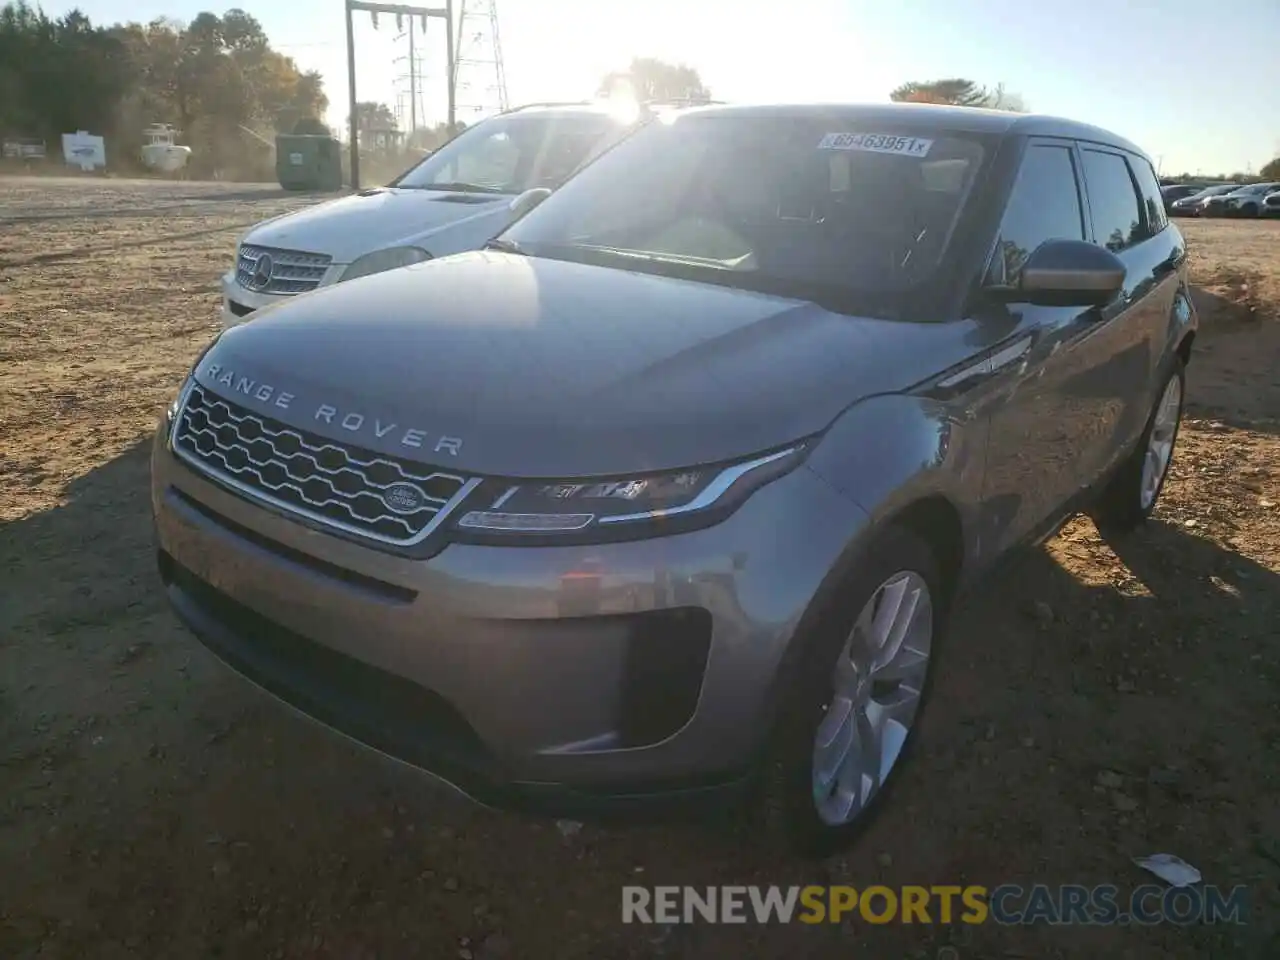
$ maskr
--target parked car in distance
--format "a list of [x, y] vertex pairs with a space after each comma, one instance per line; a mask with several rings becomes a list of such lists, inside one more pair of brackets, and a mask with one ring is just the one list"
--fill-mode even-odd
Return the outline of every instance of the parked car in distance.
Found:
[[439, 256], [477, 248], [508, 225], [541, 194], [562, 184], [585, 160], [607, 148], [652, 114], [647, 110], [628, 115], [605, 103], [527, 105], [479, 122], [440, 147], [390, 183], [264, 221], [247, 232], [238, 242], [234, 263], [222, 279], [222, 324], [238, 325], [260, 309], [323, 286]]
[[1280, 190], [1269, 193], [1264, 197], [1260, 215], [1264, 217], [1271, 217], [1280, 216]]
[[1239, 185], [1235, 183], [1217, 184], [1203, 188], [1198, 192], [1176, 200], [1170, 205], [1170, 215], [1175, 216], [1199, 217], [1202, 204], [1211, 198], [1224, 195], [1238, 189]]
[[1174, 202], [1199, 193], [1205, 189], [1204, 185], [1188, 184], [1172, 184], [1161, 187], [1161, 193], [1166, 213], [1171, 213]]
[[1280, 189], [1280, 183], [1256, 183], [1240, 187], [1233, 191], [1207, 198], [1201, 208], [1201, 216], [1244, 217], [1257, 217], [1260, 211], [1262, 201], [1267, 193]]
[[[1075, 511], [1089, 509], [1104, 531], [1136, 529], [1154, 511], [1173, 454], [1197, 318], [1187, 287], [1185, 240], [1166, 216], [1150, 158], [1124, 138], [1069, 120], [957, 107], [892, 104], [696, 108], [641, 127], [479, 251], [447, 256], [320, 290], [223, 332], [197, 360], [154, 438], [151, 483], [162, 581], [176, 613], [217, 656], [273, 694], [349, 736], [436, 775], [483, 802], [570, 817], [674, 808], [722, 813], [731, 799], [761, 813], [760, 831], [817, 854], [848, 844], [878, 806], [907, 752], [935, 675], [954, 601], [1015, 547], [1047, 536]], [[955, 636], [962, 659], [986, 638]]]

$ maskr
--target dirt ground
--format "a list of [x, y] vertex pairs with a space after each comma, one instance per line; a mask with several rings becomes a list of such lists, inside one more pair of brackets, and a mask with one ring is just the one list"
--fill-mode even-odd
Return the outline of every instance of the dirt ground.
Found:
[[[0, 179], [0, 958], [236, 957], [620, 960], [624, 958], [1274, 958], [1280, 955], [1280, 505], [1280, 222], [1185, 222], [1204, 325], [1190, 370], [1191, 409], [1162, 505], [1147, 531], [1110, 544], [1081, 519], [1044, 547], [1027, 550], [961, 613], [917, 751], [890, 806], [849, 854], [818, 866], [764, 857], [737, 833], [684, 826], [568, 830], [475, 808], [275, 705], [216, 663], [168, 613], [154, 571], [144, 445], [193, 356], [215, 331], [216, 282], [243, 227], [315, 199], [239, 184]], [[1207, 883], [1251, 888], [1249, 924], [1090, 928], [937, 925], [637, 926], [620, 923], [622, 884], [1116, 883], [1124, 892], [1147, 881], [1131, 857], [1170, 851], [1199, 866]]]

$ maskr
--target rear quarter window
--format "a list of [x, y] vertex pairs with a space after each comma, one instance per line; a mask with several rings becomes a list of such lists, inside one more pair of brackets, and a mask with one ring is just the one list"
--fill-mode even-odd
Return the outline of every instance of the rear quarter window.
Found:
[[1140, 157], [1131, 156], [1128, 161], [1145, 208], [1146, 220], [1145, 236], [1153, 236], [1167, 227], [1168, 223], [1158, 185], [1158, 180], [1149, 162]]

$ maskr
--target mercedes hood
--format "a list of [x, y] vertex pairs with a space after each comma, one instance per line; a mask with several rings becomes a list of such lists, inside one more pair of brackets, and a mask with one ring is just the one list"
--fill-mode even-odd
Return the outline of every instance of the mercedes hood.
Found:
[[277, 420], [366, 449], [491, 476], [539, 478], [606, 476], [688, 467], [743, 457], [816, 434], [860, 397], [905, 389], [975, 350], [964, 343], [967, 324], [918, 324], [852, 317], [810, 303], [680, 279], [491, 251], [476, 251], [351, 281], [276, 305], [255, 322], [227, 330], [197, 365], [194, 377], [211, 390]]
[[474, 248], [501, 232], [510, 221], [513, 196], [385, 187], [369, 190], [312, 206], [259, 224], [243, 237], [245, 243], [331, 255], [335, 263], [349, 263], [363, 255], [382, 248], [404, 245], [422, 246], [435, 257]]

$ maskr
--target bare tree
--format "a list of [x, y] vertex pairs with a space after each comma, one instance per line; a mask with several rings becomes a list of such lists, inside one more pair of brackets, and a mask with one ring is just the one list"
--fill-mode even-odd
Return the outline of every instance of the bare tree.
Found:
[[653, 58], [634, 58], [627, 70], [610, 73], [603, 78], [598, 89], [598, 95], [605, 96], [629, 95], [640, 101], [663, 100], [687, 100], [695, 102], [709, 102], [712, 95], [702, 82], [697, 69], [681, 64], [672, 64]]

